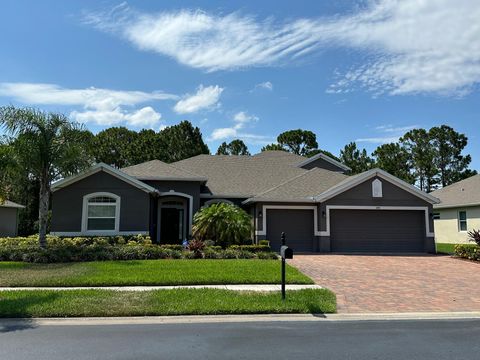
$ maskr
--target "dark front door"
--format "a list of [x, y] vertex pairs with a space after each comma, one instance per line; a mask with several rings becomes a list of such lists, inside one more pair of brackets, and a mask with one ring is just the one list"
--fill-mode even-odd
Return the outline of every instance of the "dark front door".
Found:
[[170, 208], [162, 208], [161, 211], [160, 238], [160, 242], [166, 244], [181, 244], [183, 240], [183, 233], [184, 213], [184, 209]]

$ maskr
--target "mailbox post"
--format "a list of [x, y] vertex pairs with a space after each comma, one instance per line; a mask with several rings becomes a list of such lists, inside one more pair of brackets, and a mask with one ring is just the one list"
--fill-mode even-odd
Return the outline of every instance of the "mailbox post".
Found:
[[286, 246], [285, 242], [286, 238], [284, 231], [281, 234], [281, 241], [282, 245], [280, 249], [281, 261], [282, 261], [281, 268], [281, 277], [282, 285], [281, 283], [282, 300], [284, 301], [286, 297], [286, 288], [285, 290], [286, 284], [286, 259], [292, 259], [293, 257], [293, 250], [287, 246]]

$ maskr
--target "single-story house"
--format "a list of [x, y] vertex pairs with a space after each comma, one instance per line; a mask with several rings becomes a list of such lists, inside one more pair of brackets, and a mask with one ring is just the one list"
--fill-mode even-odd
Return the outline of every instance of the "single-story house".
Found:
[[6, 200], [4, 201], [0, 201], [0, 237], [13, 237], [17, 236], [18, 224], [18, 218], [19, 210], [24, 208], [24, 206], [10, 201]]
[[436, 232], [436, 243], [469, 243], [468, 236], [468, 231], [475, 229], [480, 230], [480, 175], [475, 175], [464, 180], [455, 183], [430, 193], [441, 200], [441, 203], [434, 205], [434, 220]]
[[98, 164], [81, 174], [56, 182], [52, 188], [52, 234], [63, 236], [149, 234], [154, 241], [160, 243], [180, 243], [191, 235], [193, 216], [201, 207], [220, 202], [236, 204], [251, 214], [254, 228], [252, 238], [256, 241], [267, 238], [274, 249], [279, 250], [281, 232], [286, 232], [287, 242], [296, 252], [435, 252], [432, 207], [438, 199], [377, 168], [354, 176], [348, 176], [348, 167], [323, 154], [307, 158], [283, 151], [267, 151], [250, 156], [200, 155], [170, 164], [155, 160], [117, 170], [105, 164]]

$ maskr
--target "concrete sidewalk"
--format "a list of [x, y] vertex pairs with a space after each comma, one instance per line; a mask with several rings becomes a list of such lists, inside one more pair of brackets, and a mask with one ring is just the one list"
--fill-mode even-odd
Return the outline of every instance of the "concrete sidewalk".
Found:
[[[217, 289], [239, 291], [253, 291], [262, 292], [281, 291], [281, 285], [269, 284], [257, 284], [259, 285], [251, 284], [247, 284], [245, 285], [196, 285], [174, 286], [118, 286], [96, 287], [0, 287], [0, 291], [45, 290], [63, 291], [70, 290], [102, 290], [125, 291], [146, 291], [161, 290], [184, 289]], [[314, 289], [321, 289], [322, 287], [318, 285], [298, 285], [293, 284], [289, 285], [286, 285], [286, 290], [293, 291], [291, 290]]]

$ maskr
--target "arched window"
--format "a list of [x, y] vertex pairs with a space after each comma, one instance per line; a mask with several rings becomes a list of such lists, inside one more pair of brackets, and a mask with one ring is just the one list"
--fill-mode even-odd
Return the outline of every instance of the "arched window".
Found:
[[120, 201], [120, 197], [114, 194], [108, 193], [94, 193], [85, 196], [83, 201], [82, 232], [119, 232], [119, 227]]

